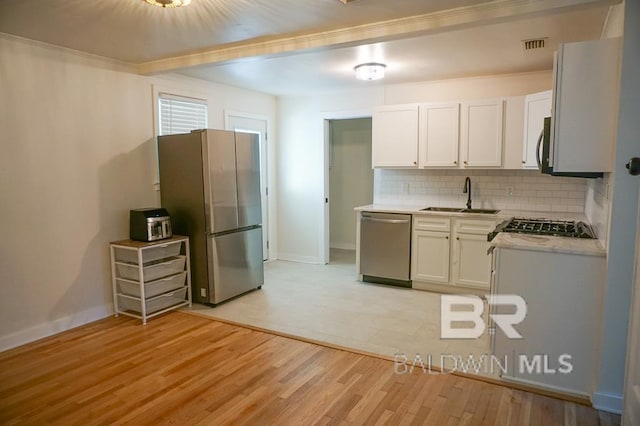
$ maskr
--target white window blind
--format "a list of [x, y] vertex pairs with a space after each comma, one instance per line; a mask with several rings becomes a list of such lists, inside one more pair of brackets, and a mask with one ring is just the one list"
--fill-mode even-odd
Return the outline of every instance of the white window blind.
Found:
[[191, 130], [207, 128], [207, 108], [206, 101], [198, 99], [181, 97], [165, 94], [159, 94], [159, 127], [160, 135], [164, 135], [182, 133], [189, 133]]

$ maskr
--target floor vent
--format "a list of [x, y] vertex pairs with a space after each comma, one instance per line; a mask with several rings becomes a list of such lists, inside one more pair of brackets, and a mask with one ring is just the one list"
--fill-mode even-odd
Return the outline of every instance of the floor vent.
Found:
[[523, 50], [526, 51], [545, 48], [547, 42], [547, 38], [540, 38], [536, 39], [522, 40], [522, 42]]

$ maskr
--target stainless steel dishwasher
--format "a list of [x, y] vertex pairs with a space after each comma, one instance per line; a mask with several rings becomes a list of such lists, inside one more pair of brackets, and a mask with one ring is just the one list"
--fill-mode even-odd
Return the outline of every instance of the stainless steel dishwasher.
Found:
[[363, 281], [411, 287], [410, 274], [411, 219], [411, 215], [405, 214], [362, 212], [360, 219], [360, 273], [363, 277]]

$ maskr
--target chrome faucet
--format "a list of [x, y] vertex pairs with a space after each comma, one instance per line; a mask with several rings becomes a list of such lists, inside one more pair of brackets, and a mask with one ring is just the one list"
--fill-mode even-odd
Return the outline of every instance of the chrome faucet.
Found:
[[466, 206], [467, 209], [471, 209], [472, 204], [471, 197], [471, 181], [469, 177], [466, 177], [464, 186], [463, 191], [463, 193], [467, 193], [468, 195]]

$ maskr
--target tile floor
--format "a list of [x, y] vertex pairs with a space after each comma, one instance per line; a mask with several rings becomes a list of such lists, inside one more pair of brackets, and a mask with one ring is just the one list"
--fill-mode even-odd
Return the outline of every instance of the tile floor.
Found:
[[490, 353], [490, 341], [488, 336], [475, 340], [440, 340], [440, 301], [439, 294], [416, 290], [359, 282], [355, 270], [355, 252], [347, 250], [332, 250], [330, 265], [317, 265], [283, 261], [273, 261], [265, 264], [265, 283], [262, 289], [247, 294], [213, 308], [196, 304], [191, 310], [204, 315], [270, 330], [390, 357], [403, 353], [412, 361], [418, 353], [425, 362], [429, 354], [432, 358], [432, 365], [437, 366], [444, 360], [445, 366], [461, 368], [448, 354], [466, 358], [472, 353], [475, 359]]

